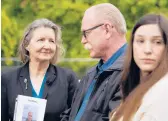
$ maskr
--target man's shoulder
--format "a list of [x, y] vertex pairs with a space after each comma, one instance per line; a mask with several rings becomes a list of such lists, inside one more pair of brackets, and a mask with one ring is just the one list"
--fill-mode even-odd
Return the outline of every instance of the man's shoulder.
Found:
[[115, 70], [121, 70], [122, 71], [123, 70], [124, 60], [125, 56], [125, 52], [121, 54], [117, 59], [110, 67], [110, 69]]
[[96, 69], [97, 65], [95, 65], [91, 67], [86, 71], [86, 73], [90, 73], [94, 71], [96, 71]]

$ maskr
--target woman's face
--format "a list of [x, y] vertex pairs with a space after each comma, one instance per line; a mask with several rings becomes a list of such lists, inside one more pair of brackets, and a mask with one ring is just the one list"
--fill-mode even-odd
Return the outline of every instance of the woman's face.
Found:
[[48, 62], [52, 59], [55, 54], [56, 48], [56, 43], [54, 30], [50, 28], [45, 27], [42, 27], [35, 29], [32, 34], [32, 37], [29, 44], [26, 48], [29, 52], [30, 60], [33, 61], [37, 61], [41, 62], [48, 61]]
[[165, 46], [159, 26], [156, 24], [149, 24], [147, 25], [143, 25], [138, 28], [135, 33], [133, 44], [133, 57], [135, 61], [135, 62], [140, 69], [141, 72], [144, 73], [142, 72], [148, 73], [153, 71], [159, 64], [162, 58], [163, 53], [165, 49]]

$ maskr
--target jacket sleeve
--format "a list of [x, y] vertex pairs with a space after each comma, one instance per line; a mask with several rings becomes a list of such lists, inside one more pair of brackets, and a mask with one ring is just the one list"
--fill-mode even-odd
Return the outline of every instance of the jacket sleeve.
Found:
[[109, 102], [109, 110], [110, 112], [109, 113], [115, 109], [115, 107], [116, 109], [118, 105], [119, 106], [122, 98], [121, 97], [121, 92], [119, 86], [118, 87], [118, 88], [116, 92], [112, 98]]
[[8, 79], [7, 81], [2, 73], [1, 80], [1, 121], [8, 121], [9, 120], [8, 111], [8, 106], [7, 91], [7, 83]]
[[87, 113], [86, 117], [81, 118], [83, 119], [83, 121], [108, 121], [109, 121], [109, 116], [111, 112], [112, 111], [119, 106], [119, 105], [121, 101], [121, 93], [120, 88], [119, 81], [117, 81], [114, 83], [109, 84], [109, 88], [106, 90], [106, 94], [104, 94], [108, 97], [105, 100], [107, 101], [102, 108], [104, 108], [103, 114], [101, 111], [101, 113], [93, 110], [89, 111], [91, 110], [84, 112]]
[[72, 101], [76, 88], [77, 90], [78, 83], [78, 79], [75, 73], [72, 72], [69, 79], [68, 93], [68, 108], [72, 107], [71, 106]]
[[71, 106], [73, 99], [75, 95], [75, 92], [79, 84], [78, 85], [79, 82], [77, 77], [75, 73], [73, 71], [68, 78], [69, 80], [68, 84], [69, 82], [68, 91], [68, 103], [67, 101], [68, 105], [68, 109], [64, 111], [61, 115], [62, 120], [60, 121], [68, 121], [69, 119], [70, 112], [71, 110]]
[[118, 107], [120, 105], [121, 101], [121, 95], [120, 86], [118, 85], [114, 94], [109, 101], [108, 106], [109, 112], [106, 112], [108, 113], [102, 116], [102, 121], [109, 121], [109, 116], [111, 112], [112, 111]]

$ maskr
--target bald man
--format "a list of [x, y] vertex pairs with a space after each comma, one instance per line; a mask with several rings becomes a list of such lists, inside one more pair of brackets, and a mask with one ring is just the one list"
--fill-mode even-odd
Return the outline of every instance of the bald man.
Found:
[[120, 103], [121, 97], [120, 88], [119, 84], [121, 80], [121, 75], [124, 55], [126, 47], [126, 40], [125, 36], [126, 32], [126, 23], [124, 18], [120, 11], [113, 5], [109, 3], [102, 3], [104, 4], [99, 4], [91, 7], [85, 11], [84, 16], [82, 22], [81, 30], [83, 34], [81, 42], [84, 46], [90, 53], [90, 58], [96, 58], [100, 59], [99, 63], [95, 66], [90, 69], [81, 81], [73, 99], [72, 108], [63, 115], [62, 121], [107, 121], [109, 120], [108, 116], [110, 112], [116, 108]]
[[25, 121], [32, 121], [33, 113], [32, 112], [28, 112], [27, 120]]

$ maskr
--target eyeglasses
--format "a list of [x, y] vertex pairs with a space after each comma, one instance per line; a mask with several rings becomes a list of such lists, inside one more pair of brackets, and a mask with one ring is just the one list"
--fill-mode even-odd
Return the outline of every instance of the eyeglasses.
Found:
[[93, 27], [86, 30], [82, 31], [82, 35], [86, 38], [87, 38], [88, 34], [93, 30], [105, 24], [100, 24], [98, 25]]

